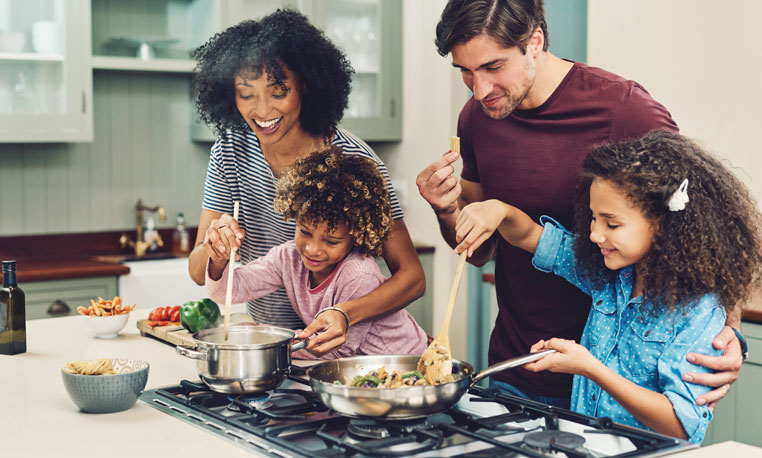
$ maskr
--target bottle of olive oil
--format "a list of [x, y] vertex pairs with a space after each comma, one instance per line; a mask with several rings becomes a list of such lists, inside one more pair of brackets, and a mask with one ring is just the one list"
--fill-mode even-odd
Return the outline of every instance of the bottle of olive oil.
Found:
[[25, 307], [25, 297], [24, 293], [18, 286], [16, 278], [16, 261], [2, 261], [3, 285], [0, 291], [0, 354], [5, 354], [12, 355], [26, 352]]

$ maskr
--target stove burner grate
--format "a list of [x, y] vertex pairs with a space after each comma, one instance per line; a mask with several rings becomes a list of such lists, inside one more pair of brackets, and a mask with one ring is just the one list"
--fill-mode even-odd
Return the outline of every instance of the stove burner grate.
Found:
[[553, 452], [560, 451], [565, 452], [570, 450], [579, 452], [585, 442], [585, 438], [576, 434], [568, 432], [555, 430], [544, 430], [530, 433], [524, 436], [523, 443], [530, 448], [544, 452]]

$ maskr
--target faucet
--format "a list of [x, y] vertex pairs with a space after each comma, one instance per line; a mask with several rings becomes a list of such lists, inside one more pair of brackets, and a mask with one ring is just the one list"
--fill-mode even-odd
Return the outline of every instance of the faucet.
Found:
[[166, 214], [164, 208], [160, 205], [150, 207], [143, 204], [142, 199], [139, 199], [135, 205], [137, 232], [135, 241], [130, 240], [127, 234], [122, 234], [119, 240], [122, 247], [125, 248], [129, 246], [134, 248], [135, 257], [142, 257], [154, 241], [160, 246], [163, 246], [163, 242], [157, 230], [155, 240], [147, 241], [143, 240], [143, 211], [158, 212], [160, 222], [166, 222]]

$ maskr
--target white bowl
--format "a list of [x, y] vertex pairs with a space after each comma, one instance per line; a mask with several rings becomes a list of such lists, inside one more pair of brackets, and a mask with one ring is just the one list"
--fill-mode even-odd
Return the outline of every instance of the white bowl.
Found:
[[115, 338], [119, 332], [124, 328], [129, 318], [129, 312], [128, 314], [124, 314], [108, 316], [88, 316], [84, 317], [87, 321], [88, 324], [95, 334], [96, 337], [106, 339]]
[[26, 44], [26, 36], [23, 32], [4, 31], [0, 31], [0, 52], [21, 52], [24, 48]]

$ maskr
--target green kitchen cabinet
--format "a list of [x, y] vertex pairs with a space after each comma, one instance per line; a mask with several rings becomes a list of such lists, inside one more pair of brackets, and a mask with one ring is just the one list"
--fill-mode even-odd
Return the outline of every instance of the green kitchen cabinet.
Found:
[[[117, 276], [108, 276], [106, 277], [98, 277], [28, 282], [19, 285], [25, 291], [26, 307], [26, 319], [31, 320], [72, 315], [76, 315], [78, 306], [89, 307], [91, 299], [103, 298], [110, 299], [117, 295]], [[48, 313], [50, 306], [57, 301], [64, 302], [69, 308], [69, 312], [61, 315], [55, 315]]]
[[[405, 308], [413, 317], [416, 321], [424, 330], [428, 335], [434, 335], [433, 328], [433, 287], [431, 280], [433, 277], [433, 264], [434, 252], [424, 252], [419, 254], [419, 258], [423, 267], [426, 279], [426, 290], [423, 296], [414, 301]], [[375, 258], [383, 274], [388, 278], [391, 276], [390, 272], [383, 258]]]
[[762, 436], [760, 432], [760, 417], [762, 410], [762, 325], [748, 322], [743, 322], [743, 330], [749, 349], [749, 358], [744, 362], [739, 378], [732, 386], [727, 396], [719, 402], [714, 411], [714, 417], [706, 435], [703, 445], [711, 444], [731, 440], [757, 446], [762, 448]]
[[14, 39], [4, 39], [0, 45], [0, 143], [14, 143], [88, 142], [93, 140], [92, 83], [89, 65], [90, 51], [90, 40], [87, 32], [90, 26], [90, 12], [88, 0], [27, 0], [22, 1], [5, 2], [6, 9], [0, 13], [0, 31]]

